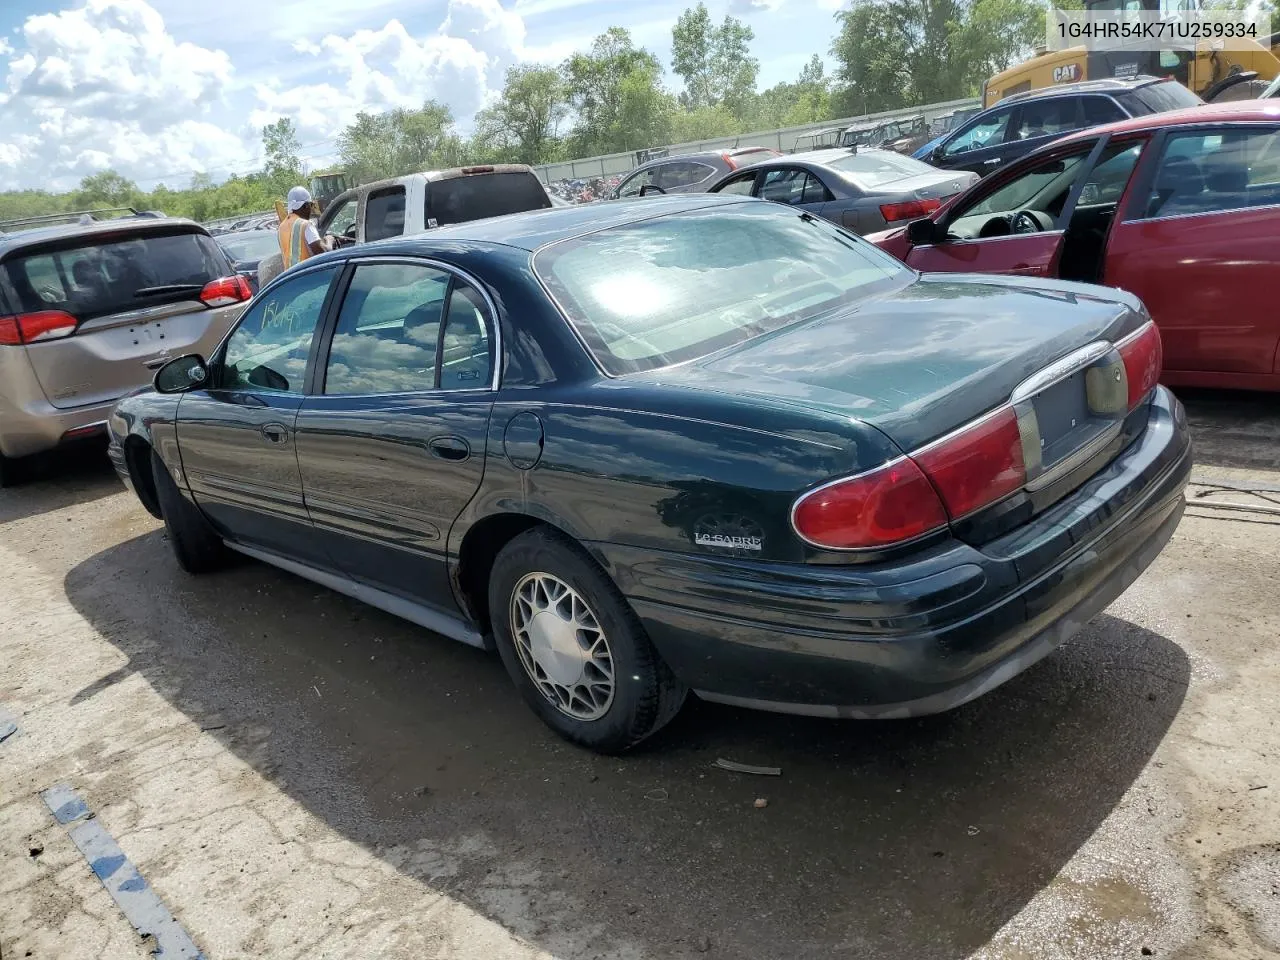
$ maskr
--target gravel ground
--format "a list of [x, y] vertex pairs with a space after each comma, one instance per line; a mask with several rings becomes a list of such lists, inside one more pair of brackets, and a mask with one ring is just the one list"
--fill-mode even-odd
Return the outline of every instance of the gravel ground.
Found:
[[[757, 714], [696, 702], [639, 752], [622, 759], [597, 758], [558, 741], [521, 705], [496, 660], [257, 563], [196, 580], [178, 572], [161, 532], [97, 456], [61, 457], [41, 480], [0, 495], [0, 705], [22, 728], [0, 746], [0, 958], [143, 958], [149, 953], [42, 803], [39, 791], [63, 782], [79, 792], [209, 958], [681, 958], [688, 957], [1045, 960], [1151, 956], [1247, 960], [1280, 955], [1280, 596], [1280, 515], [1224, 510], [1209, 503], [1280, 503], [1280, 399], [1216, 394], [1187, 394], [1199, 453], [1192, 507], [1162, 558], [1117, 603], [1056, 654], [992, 694], [949, 715], [903, 722], [833, 722]], [[783, 767], [780, 779], [731, 773], [712, 766], [718, 757]]]

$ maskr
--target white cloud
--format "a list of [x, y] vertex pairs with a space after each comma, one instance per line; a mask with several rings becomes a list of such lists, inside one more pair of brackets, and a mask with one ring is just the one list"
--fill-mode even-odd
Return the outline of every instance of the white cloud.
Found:
[[244, 155], [245, 146], [240, 138], [202, 119], [220, 101], [232, 75], [231, 59], [225, 52], [175, 40], [166, 30], [163, 18], [144, 0], [87, 0], [81, 7], [26, 18], [17, 45], [20, 55], [10, 60], [0, 107], [10, 138], [0, 157], [0, 186], [73, 186], [83, 175], [113, 166], [132, 177], [222, 164]]
[[256, 128], [281, 116], [294, 118], [304, 141], [336, 135], [360, 110], [372, 112], [399, 107], [416, 108], [429, 98], [447, 104], [463, 127], [497, 93], [506, 68], [523, 58], [525, 31], [523, 19], [515, 12], [503, 8], [499, 0], [450, 0], [444, 19], [435, 31], [416, 37], [396, 18], [379, 29], [360, 29], [348, 35], [330, 34], [317, 41], [299, 38], [292, 47], [302, 55], [314, 58], [327, 74], [341, 79], [285, 87], [268, 81], [255, 86], [258, 105], [248, 120]]

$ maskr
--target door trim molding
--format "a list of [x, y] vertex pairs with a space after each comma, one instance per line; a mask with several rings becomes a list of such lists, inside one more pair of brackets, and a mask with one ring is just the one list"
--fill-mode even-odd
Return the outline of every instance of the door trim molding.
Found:
[[487, 649], [483, 636], [462, 618], [324, 570], [256, 548], [233, 542], [227, 540], [226, 545], [233, 550], [306, 579], [452, 639], [482, 649]]

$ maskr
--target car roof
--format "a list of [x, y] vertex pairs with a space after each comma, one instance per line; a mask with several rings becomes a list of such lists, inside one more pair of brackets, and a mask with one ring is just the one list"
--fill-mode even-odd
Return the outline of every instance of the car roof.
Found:
[[126, 216], [113, 219], [98, 221], [88, 224], [68, 223], [15, 231], [11, 233], [0, 233], [0, 255], [24, 247], [67, 238], [101, 234], [106, 235], [124, 232], [134, 234], [156, 232], [164, 233], [176, 226], [188, 227], [207, 234], [206, 228], [188, 219], [169, 217], [144, 217]]
[[1096, 127], [1082, 129], [1067, 135], [1053, 143], [1072, 142], [1092, 138], [1101, 133], [1120, 133], [1159, 129], [1164, 127], [1219, 122], [1260, 121], [1280, 121], [1280, 101], [1270, 100], [1246, 100], [1206, 104], [1131, 118]]
[[[351, 256], [395, 246], [400, 249], [409, 249], [417, 245], [436, 246], [442, 241], [468, 241], [509, 246], [533, 252], [546, 245], [614, 227], [684, 211], [743, 202], [757, 202], [745, 197], [698, 193], [685, 193], [613, 200], [523, 212], [436, 228], [420, 234], [374, 242], [350, 248]], [[347, 251], [321, 256], [343, 259]]]
[[1087, 93], [1103, 93], [1137, 89], [1155, 84], [1175, 81], [1147, 75], [1141, 75], [1130, 78], [1103, 78], [1058, 85], [1012, 94], [1003, 98], [991, 107], [1004, 105], [1009, 103], [1052, 98]]
[[774, 159], [753, 164], [751, 168], [784, 165], [794, 161], [825, 164], [838, 157], [851, 155], [890, 156], [898, 158], [906, 157], [906, 155], [882, 148], [866, 147], [859, 147], [855, 152], [848, 147], [837, 147], [802, 152], [783, 156]]

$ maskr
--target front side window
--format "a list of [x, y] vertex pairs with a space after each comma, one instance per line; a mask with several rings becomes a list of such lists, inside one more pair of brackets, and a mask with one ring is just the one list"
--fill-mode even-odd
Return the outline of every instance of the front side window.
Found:
[[349, 230], [352, 238], [356, 235], [352, 229], [355, 225], [358, 207], [358, 197], [351, 197], [332, 210], [326, 212], [327, 221], [324, 231], [335, 236], [347, 236]]
[[215, 382], [219, 388], [228, 389], [299, 394], [303, 392], [307, 359], [331, 281], [336, 272], [336, 267], [308, 272], [285, 281], [274, 287], [253, 305], [228, 339], [222, 359], [215, 374]]
[[363, 264], [356, 269], [346, 294], [329, 351], [324, 388], [326, 394], [364, 395], [431, 391], [437, 389], [472, 389], [487, 386], [491, 363], [483, 300], [474, 288], [441, 269], [423, 264]]
[[534, 267], [606, 372], [619, 375], [691, 360], [789, 324], [804, 321], [850, 305], [876, 293], [909, 282], [913, 274], [896, 259], [823, 220], [775, 205], [746, 202], [684, 212], [614, 227], [544, 248], [534, 256]]
[[759, 193], [760, 198], [791, 205], [821, 202], [831, 199], [824, 185], [814, 176], [805, 170], [796, 168], [786, 168], [766, 172]]
[[1091, 144], [1087, 149], [1069, 156], [1042, 161], [998, 188], [970, 208], [957, 211], [957, 219], [1000, 213], [1015, 213], [1021, 210], [1033, 210], [1047, 213], [1054, 217], [1061, 213], [1068, 191], [1079, 171], [1079, 167], [1092, 148]]
[[951, 156], [995, 145], [1004, 142], [1012, 113], [1012, 107], [994, 112], [979, 120], [967, 129], [960, 132], [954, 140], [946, 146], [946, 155]]
[[643, 187], [657, 184], [656, 178], [658, 167], [654, 166], [646, 169], [634, 175], [625, 181], [619, 188], [618, 197], [627, 197], [638, 196]]
[[1255, 128], [1176, 134], [1167, 138], [1147, 206], [1146, 217], [1158, 217], [1219, 212], [1280, 204], [1280, 128]]
[[402, 186], [370, 194], [366, 202], [365, 227], [366, 241], [373, 241], [403, 235], [405, 226], [406, 195]]
[[725, 183], [713, 192], [736, 195], [750, 196], [756, 180], [756, 173], [741, 175]]

